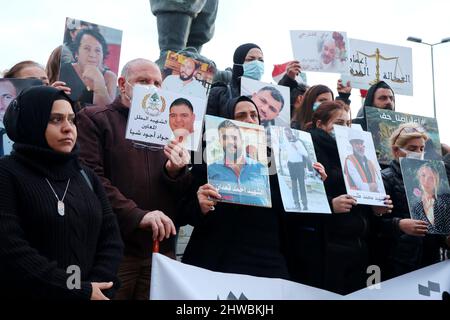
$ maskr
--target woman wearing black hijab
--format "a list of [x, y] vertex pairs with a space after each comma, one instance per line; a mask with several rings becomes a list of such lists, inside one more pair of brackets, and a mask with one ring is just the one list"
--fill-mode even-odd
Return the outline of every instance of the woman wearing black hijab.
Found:
[[220, 111], [220, 109], [225, 107], [232, 98], [240, 97], [241, 93], [241, 77], [247, 77], [256, 80], [260, 80], [263, 72], [264, 72], [264, 57], [261, 49], [256, 44], [248, 43], [240, 46], [236, 49], [233, 58], [233, 66], [231, 83], [227, 85], [221, 82], [213, 84], [209, 94], [206, 114], [217, 115]]
[[[180, 206], [181, 216], [177, 220], [177, 224], [182, 225], [189, 224], [195, 226], [183, 258], [183, 262], [189, 264], [219, 272], [234, 273], [273, 278], [289, 278], [283, 250], [284, 246], [284, 234], [282, 221], [283, 215], [283, 208], [276, 174], [270, 176], [272, 208], [264, 208], [225, 203], [217, 203], [213, 201], [208, 201], [208, 197], [217, 197], [217, 193], [212, 186], [207, 184], [207, 167], [205, 162], [194, 165], [191, 171], [193, 180], [190, 190], [185, 196]], [[248, 123], [259, 124], [259, 115], [255, 104], [248, 97], [242, 96], [230, 100], [228, 104], [223, 108], [218, 116]]]
[[0, 271], [1, 295], [7, 298], [44, 299], [81, 299], [102, 300], [112, 296], [119, 284], [116, 275], [123, 247], [117, 222], [100, 182], [93, 172], [78, 162], [77, 132], [72, 102], [64, 92], [51, 87], [38, 86], [25, 90], [11, 103], [5, 115], [4, 121], [7, 134], [14, 142], [12, 155], [0, 159]]

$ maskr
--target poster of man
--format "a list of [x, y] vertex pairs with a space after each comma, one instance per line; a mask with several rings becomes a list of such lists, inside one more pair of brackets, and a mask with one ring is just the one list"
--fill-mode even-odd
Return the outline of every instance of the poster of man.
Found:
[[450, 189], [443, 161], [431, 160], [423, 160], [408, 158], [400, 158], [400, 164], [403, 178], [407, 197], [410, 214], [412, 219], [421, 220], [428, 224], [428, 232], [431, 234], [441, 234], [446, 235], [450, 234]]
[[90, 104], [101, 105], [103, 106], [112, 103], [116, 96], [117, 78], [120, 56], [122, 37], [122, 31], [84, 21], [71, 18], [66, 18], [66, 24], [64, 42], [63, 47], [59, 80], [65, 82], [71, 89], [70, 97], [75, 101], [80, 101], [83, 105]]
[[270, 133], [272, 146], [284, 208], [286, 212], [331, 213], [324, 185], [318, 172], [313, 169], [312, 164], [317, 161], [310, 133], [288, 128], [271, 126]]
[[325, 72], [332, 73], [343, 73], [348, 72], [348, 52], [349, 52], [347, 36], [345, 32], [333, 31], [316, 31], [292, 30], [290, 32], [293, 51], [295, 59], [299, 61], [303, 71]]
[[208, 92], [213, 80], [215, 67], [205, 63], [203, 63], [191, 57], [175, 53], [169, 50], [163, 72], [164, 80], [162, 86], [163, 89], [195, 97], [206, 99]]
[[403, 123], [418, 123], [429, 138], [426, 143], [424, 158], [431, 160], [442, 160], [438, 124], [436, 118], [431, 118], [403, 113], [382, 109], [369, 107], [365, 107], [366, 118], [368, 131], [372, 132], [378, 160], [380, 164], [388, 165], [393, 158], [389, 139], [393, 132]]
[[12, 78], [8, 79], [2, 78], [0, 81], [0, 156], [6, 155], [10, 154], [12, 150], [12, 146], [13, 142], [8, 137], [4, 128], [3, 119], [6, 111], [9, 105], [18, 94], [23, 90], [32, 86], [39, 85], [43, 85], [43, 81], [36, 79], [18, 79]]
[[135, 141], [164, 146], [171, 140], [176, 139], [188, 150], [197, 151], [200, 144], [201, 135], [204, 115], [206, 110], [206, 100], [188, 96], [152, 87], [140, 85], [135, 85], [133, 92], [133, 98], [127, 128], [126, 138]]
[[272, 125], [286, 127], [290, 127], [290, 91], [288, 87], [270, 84], [243, 77], [241, 79], [241, 94], [250, 97], [257, 106], [261, 119], [261, 124], [265, 127]]
[[354, 88], [356, 88], [368, 90], [370, 86], [380, 81], [385, 81], [394, 91], [397, 94], [413, 96], [413, 79], [412, 52], [412, 48], [360, 40], [354, 39], [349, 39], [350, 48], [348, 57], [349, 57], [348, 69], [342, 75], [342, 79], [345, 84], [349, 80]]
[[341, 126], [334, 125], [336, 139], [347, 191], [347, 193], [355, 198], [359, 204], [363, 204], [379, 206], [385, 206], [384, 201], [386, 194], [381, 176], [380, 167], [377, 161], [372, 135], [368, 132], [357, 130]]
[[[267, 153], [267, 143], [265, 131], [262, 126], [240, 122], [212, 116], [205, 116], [206, 138], [206, 151], [208, 183], [215, 187], [223, 198], [219, 201], [246, 205], [265, 207], [271, 207], [271, 197]], [[247, 154], [247, 150], [251, 150], [251, 154]]]

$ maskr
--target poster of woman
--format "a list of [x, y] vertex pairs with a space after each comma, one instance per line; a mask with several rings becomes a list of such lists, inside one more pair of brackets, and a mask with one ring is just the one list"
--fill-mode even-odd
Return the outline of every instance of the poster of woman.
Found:
[[431, 234], [442, 234], [446, 235], [450, 234], [450, 189], [443, 161], [429, 160], [423, 160], [408, 158], [401, 158], [400, 163], [410, 211], [411, 218], [427, 222], [428, 226], [428, 232]]
[[[119, 65], [122, 36], [122, 31], [107, 27], [67, 17], [66, 21], [65, 38], [65, 42], [63, 46], [63, 56], [65, 54], [61, 60], [61, 64], [59, 80], [65, 82], [71, 89], [71, 98], [84, 104], [93, 104], [103, 106], [112, 103], [116, 96], [117, 77]], [[72, 53], [72, 60], [66, 52]]]

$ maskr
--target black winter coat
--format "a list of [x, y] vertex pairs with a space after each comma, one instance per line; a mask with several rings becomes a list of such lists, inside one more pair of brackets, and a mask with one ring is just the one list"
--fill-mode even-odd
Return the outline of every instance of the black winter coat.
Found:
[[[123, 246], [117, 221], [99, 180], [92, 171], [84, 167], [90, 185], [80, 172], [81, 168], [75, 155], [62, 155], [50, 150], [32, 146], [15, 144], [13, 155], [0, 159], [0, 288], [0, 298], [4, 295], [10, 299], [90, 299], [92, 291], [91, 282], [114, 282], [114, 289], [118, 289], [119, 281], [116, 275], [123, 253]], [[76, 274], [68, 268], [74, 265], [80, 269], [80, 289], [69, 290], [67, 283], [73, 284], [69, 277]], [[68, 184], [65, 200], [65, 216], [60, 216], [57, 211], [57, 199], [45, 179], [49, 181], [61, 200]], [[108, 290], [105, 294], [111, 297], [114, 290]]]
[[401, 219], [410, 219], [409, 209], [400, 166], [398, 162], [394, 160], [390, 163], [388, 168], [382, 170], [382, 175], [386, 193], [390, 195], [394, 206], [392, 213], [377, 219], [375, 231], [374, 252], [374, 262], [381, 267], [383, 281], [415, 270], [419, 268], [422, 255], [422, 250], [423, 238], [405, 234], [399, 228], [399, 223]]
[[211, 211], [206, 215], [202, 214], [196, 193], [199, 187], [207, 183], [207, 168], [205, 163], [194, 165], [191, 171], [193, 180], [190, 190], [182, 201], [179, 209], [183, 211], [178, 220], [178, 226], [189, 224], [193, 225], [194, 229], [182, 259], [186, 263], [214, 271], [230, 273], [246, 274], [256, 276], [289, 279], [284, 251], [283, 209], [277, 176], [271, 175], [270, 180], [272, 203], [272, 208], [265, 208], [224, 203], [217, 203], [215, 211]]
[[[342, 214], [297, 216], [297, 222], [290, 221], [288, 226], [289, 230], [290, 260], [290, 268], [295, 276], [303, 277], [300, 282], [312, 285], [342, 294], [347, 294], [362, 288], [366, 285], [368, 254], [366, 239], [368, 232], [368, 220], [367, 216], [370, 210], [367, 206], [357, 205], [350, 213]], [[340, 195], [347, 194], [335, 140], [327, 133], [320, 129], [311, 129], [311, 133], [318, 161], [323, 164], [328, 175], [325, 186], [331, 207], [331, 200]], [[298, 244], [297, 250], [293, 247], [292, 234], [297, 225], [298, 231], [298, 239], [303, 242]], [[303, 274], [294, 274], [296, 267], [304, 268]], [[304, 278], [312, 275], [313, 284]], [[292, 254], [297, 255], [292, 260]], [[301, 262], [305, 265], [300, 267]]]

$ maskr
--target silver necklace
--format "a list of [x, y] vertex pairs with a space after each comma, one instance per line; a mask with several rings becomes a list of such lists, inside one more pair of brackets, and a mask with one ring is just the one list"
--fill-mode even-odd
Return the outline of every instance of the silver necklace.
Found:
[[57, 211], [60, 216], [64, 216], [65, 214], [65, 206], [63, 201], [64, 201], [66, 195], [70, 182], [70, 177], [69, 179], [63, 196], [61, 200], [58, 198], [57, 194], [50, 183], [48, 179], [47, 178], [45, 179], [50, 187], [56, 198], [58, 202], [57, 203]]

